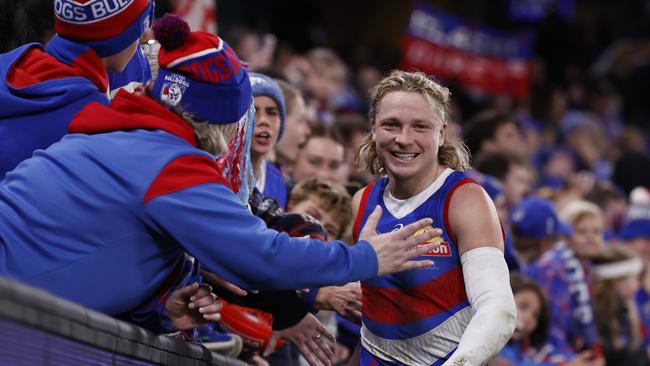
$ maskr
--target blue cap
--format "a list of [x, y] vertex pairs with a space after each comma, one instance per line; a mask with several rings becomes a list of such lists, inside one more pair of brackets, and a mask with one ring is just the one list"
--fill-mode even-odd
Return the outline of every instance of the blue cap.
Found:
[[284, 97], [278, 84], [271, 78], [265, 75], [251, 72], [249, 76], [252, 87], [253, 97], [262, 96], [266, 96], [274, 100], [280, 111], [280, 127], [277, 140], [279, 141], [283, 134], [285, 123], [286, 113]]
[[626, 221], [621, 231], [620, 238], [626, 241], [641, 237], [646, 238], [650, 238], [650, 208], [646, 207], [633, 206], [628, 211], [626, 215]]
[[510, 221], [512, 225], [516, 227], [515, 232], [522, 237], [534, 239], [541, 239], [554, 236], [560, 233], [560, 223], [555, 209], [551, 201], [538, 197], [531, 196], [524, 199], [517, 204], [510, 215]]
[[626, 241], [635, 239], [640, 237], [645, 238], [650, 238], [650, 220], [636, 220], [625, 224], [622, 230], [620, 235], [621, 239]]
[[558, 220], [558, 224], [557, 233], [558, 235], [567, 236], [567, 237], [572, 235], [573, 233], [573, 229], [571, 224], [567, 222], [562, 220]]

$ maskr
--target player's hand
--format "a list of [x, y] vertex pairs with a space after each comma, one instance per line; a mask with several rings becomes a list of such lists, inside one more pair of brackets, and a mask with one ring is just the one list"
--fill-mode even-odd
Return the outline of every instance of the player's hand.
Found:
[[340, 315], [349, 320], [356, 323], [360, 323], [361, 319], [362, 301], [362, 294], [359, 282], [353, 282], [342, 286], [333, 286], [323, 287], [319, 289], [315, 299], [315, 307], [319, 310], [331, 310], [335, 311]]
[[217, 300], [216, 295], [213, 294], [209, 285], [195, 283], [189, 286], [186, 286], [173, 292], [165, 304], [165, 309], [174, 326], [178, 329], [183, 330], [194, 328], [205, 324], [210, 321], [218, 321], [222, 318], [220, 312], [222, 305]]
[[328, 345], [328, 341], [335, 342], [335, 337], [318, 320], [313, 314], [308, 313], [298, 324], [280, 331], [274, 331], [264, 351], [263, 356], [266, 357], [272, 353], [278, 340], [284, 338], [294, 343], [299, 349], [303, 356], [311, 366], [319, 366], [320, 364], [328, 366], [332, 365], [331, 361], [334, 354], [332, 350]]
[[383, 234], [377, 234], [376, 229], [378, 222], [381, 217], [381, 207], [378, 205], [368, 218], [359, 236], [360, 240], [367, 240], [376, 252], [378, 263], [378, 276], [383, 276], [392, 273], [431, 266], [433, 263], [429, 260], [412, 261], [411, 259], [415, 258], [428, 252], [440, 245], [437, 243], [419, 245], [442, 234], [440, 229], [427, 230], [415, 235], [416, 231], [431, 225], [432, 221], [429, 217], [410, 224], [396, 231]]

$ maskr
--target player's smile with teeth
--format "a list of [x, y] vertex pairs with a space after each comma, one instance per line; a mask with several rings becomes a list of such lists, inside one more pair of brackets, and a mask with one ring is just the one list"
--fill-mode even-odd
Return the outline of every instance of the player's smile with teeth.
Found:
[[396, 152], [392, 152], [392, 155], [397, 158], [401, 160], [411, 160], [415, 158], [418, 154], [416, 153], [412, 153]]

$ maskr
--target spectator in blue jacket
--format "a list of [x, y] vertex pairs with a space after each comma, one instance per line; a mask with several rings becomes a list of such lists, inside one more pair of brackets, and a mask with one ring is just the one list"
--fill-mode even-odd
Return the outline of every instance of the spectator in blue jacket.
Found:
[[26, 44], [0, 56], [0, 147], [0, 179], [22, 161], [32, 156], [33, 150], [45, 148], [57, 141], [70, 130], [68, 125], [75, 114], [90, 102], [109, 103], [108, 93], [109, 87], [107, 71], [121, 72], [131, 59], [138, 45], [138, 40], [148, 26], [153, 15], [153, 3], [149, 0], [117, 1], [92, 0], [83, 4], [72, 0], [54, 1], [54, 25], [56, 34], [46, 46], [36, 43]]
[[273, 151], [277, 143], [282, 137], [284, 130], [286, 115], [285, 101], [280, 87], [274, 80], [263, 74], [251, 73], [250, 76], [255, 108], [255, 125], [251, 145], [251, 155], [254, 172], [257, 180], [256, 188], [266, 197], [270, 197], [276, 200], [281, 207], [285, 208], [287, 203], [287, 188], [280, 170], [271, 162], [267, 160], [267, 155]]

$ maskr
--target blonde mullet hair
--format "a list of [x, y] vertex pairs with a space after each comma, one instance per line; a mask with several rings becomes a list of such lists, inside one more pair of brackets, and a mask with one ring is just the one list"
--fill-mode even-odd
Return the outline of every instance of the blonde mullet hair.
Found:
[[[440, 120], [444, 125], [449, 119], [449, 106], [451, 94], [448, 88], [442, 86], [429, 78], [423, 72], [409, 72], [398, 70], [394, 70], [374, 87], [370, 96], [370, 104], [368, 116], [371, 126], [374, 126], [377, 111], [382, 100], [388, 93], [399, 91], [418, 93], [424, 97], [434, 112], [440, 116]], [[445, 141], [438, 149], [438, 163], [455, 170], [463, 171], [469, 168], [469, 162], [470, 158], [469, 151], [465, 145], [459, 138], [452, 136], [445, 136]], [[368, 132], [362, 139], [357, 149], [356, 162], [361, 170], [369, 169], [373, 175], [386, 174], [386, 170], [379, 160], [372, 132]]]

